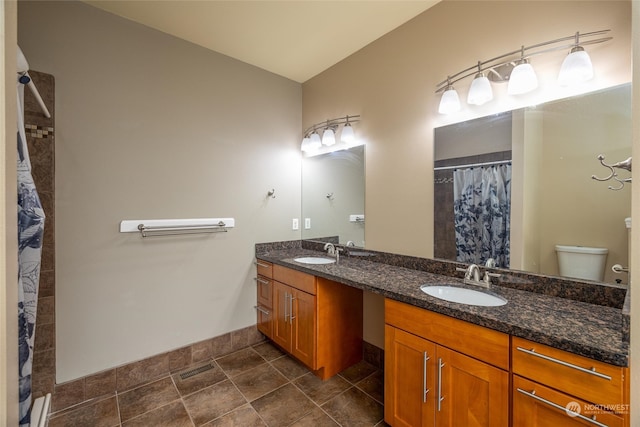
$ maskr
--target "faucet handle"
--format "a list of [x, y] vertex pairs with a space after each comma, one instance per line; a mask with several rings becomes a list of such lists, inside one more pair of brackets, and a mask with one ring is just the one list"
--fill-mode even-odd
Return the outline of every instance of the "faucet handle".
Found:
[[500, 278], [501, 276], [501, 274], [497, 273], [491, 273], [487, 271], [485, 271], [485, 274], [483, 280], [487, 285], [490, 285], [491, 283], [491, 278]]

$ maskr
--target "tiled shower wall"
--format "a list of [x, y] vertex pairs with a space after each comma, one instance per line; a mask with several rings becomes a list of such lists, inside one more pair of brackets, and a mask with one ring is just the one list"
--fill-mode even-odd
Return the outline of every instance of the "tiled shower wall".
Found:
[[30, 75], [45, 103], [52, 117], [46, 119], [29, 88], [25, 86], [25, 131], [32, 168], [32, 173], [46, 217], [44, 232], [40, 281], [38, 297], [32, 381], [32, 389], [34, 398], [53, 392], [55, 383], [55, 211], [54, 207], [55, 193], [55, 134], [54, 129], [55, 117], [54, 104], [55, 83], [52, 75], [30, 70]]

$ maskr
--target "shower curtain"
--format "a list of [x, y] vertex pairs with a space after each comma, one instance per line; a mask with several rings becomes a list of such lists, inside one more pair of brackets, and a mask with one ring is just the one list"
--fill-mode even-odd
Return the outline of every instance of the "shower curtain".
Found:
[[509, 247], [510, 226], [511, 165], [506, 164], [487, 167], [460, 169], [454, 170], [454, 214], [457, 260], [461, 262], [483, 264], [491, 257], [496, 261], [496, 266], [505, 268], [509, 267], [510, 245]]
[[17, 168], [18, 234], [18, 260], [19, 264], [18, 279], [19, 353], [19, 406], [20, 426], [26, 426], [30, 425], [31, 389], [31, 380], [38, 291], [41, 261], [42, 244], [45, 216], [34, 182], [31, 172], [31, 166], [26, 139], [24, 121], [24, 85], [18, 82], [18, 120], [17, 147], [18, 151]]

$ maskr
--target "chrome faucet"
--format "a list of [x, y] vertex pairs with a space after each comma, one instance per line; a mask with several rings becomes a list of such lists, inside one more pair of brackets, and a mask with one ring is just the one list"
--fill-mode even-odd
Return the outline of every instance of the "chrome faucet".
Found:
[[482, 286], [488, 288], [491, 286], [491, 278], [500, 278], [501, 274], [485, 271], [484, 276], [482, 280], [480, 280], [480, 267], [475, 264], [470, 264], [467, 269], [461, 268], [456, 268], [457, 271], [465, 272], [464, 283], [473, 285]]
[[326, 250], [328, 255], [335, 256], [335, 246], [331, 243], [326, 243], [324, 247], [324, 250]]
[[334, 244], [330, 243], [326, 243], [324, 247], [324, 250], [326, 250], [328, 255], [330, 256], [334, 256], [336, 259], [336, 264], [340, 263], [339, 262], [339, 253], [344, 250], [344, 249], [340, 247], [336, 247]]
[[490, 286], [488, 281], [484, 282], [480, 280], [480, 269], [478, 265], [474, 264], [470, 264], [467, 269], [461, 268], [456, 268], [457, 271], [465, 272], [464, 283], [467, 284], [476, 285], [486, 287]]
[[479, 282], [480, 280], [480, 271], [479, 266], [475, 264], [470, 264], [466, 271], [465, 278], [465, 280], [472, 280], [475, 282]]

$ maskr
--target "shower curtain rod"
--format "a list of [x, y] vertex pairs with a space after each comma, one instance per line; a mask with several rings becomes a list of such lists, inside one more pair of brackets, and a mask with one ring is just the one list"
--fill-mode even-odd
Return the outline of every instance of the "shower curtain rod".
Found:
[[459, 165], [450, 166], [436, 167], [435, 166], [434, 171], [447, 170], [455, 169], [470, 168], [476, 167], [496, 165], [505, 164], [510, 164], [512, 160], [504, 160], [500, 161], [496, 161], [479, 163]]
[[40, 107], [43, 113], [46, 118], [51, 118], [51, 115], [42, 98], [39, 92], [32, 79], [28, 73], [29, 67], [27, 60], [19, 46], [17, 48], [17, 67], [18, 81], [23, 84], [27, 85], [31, 91]]

